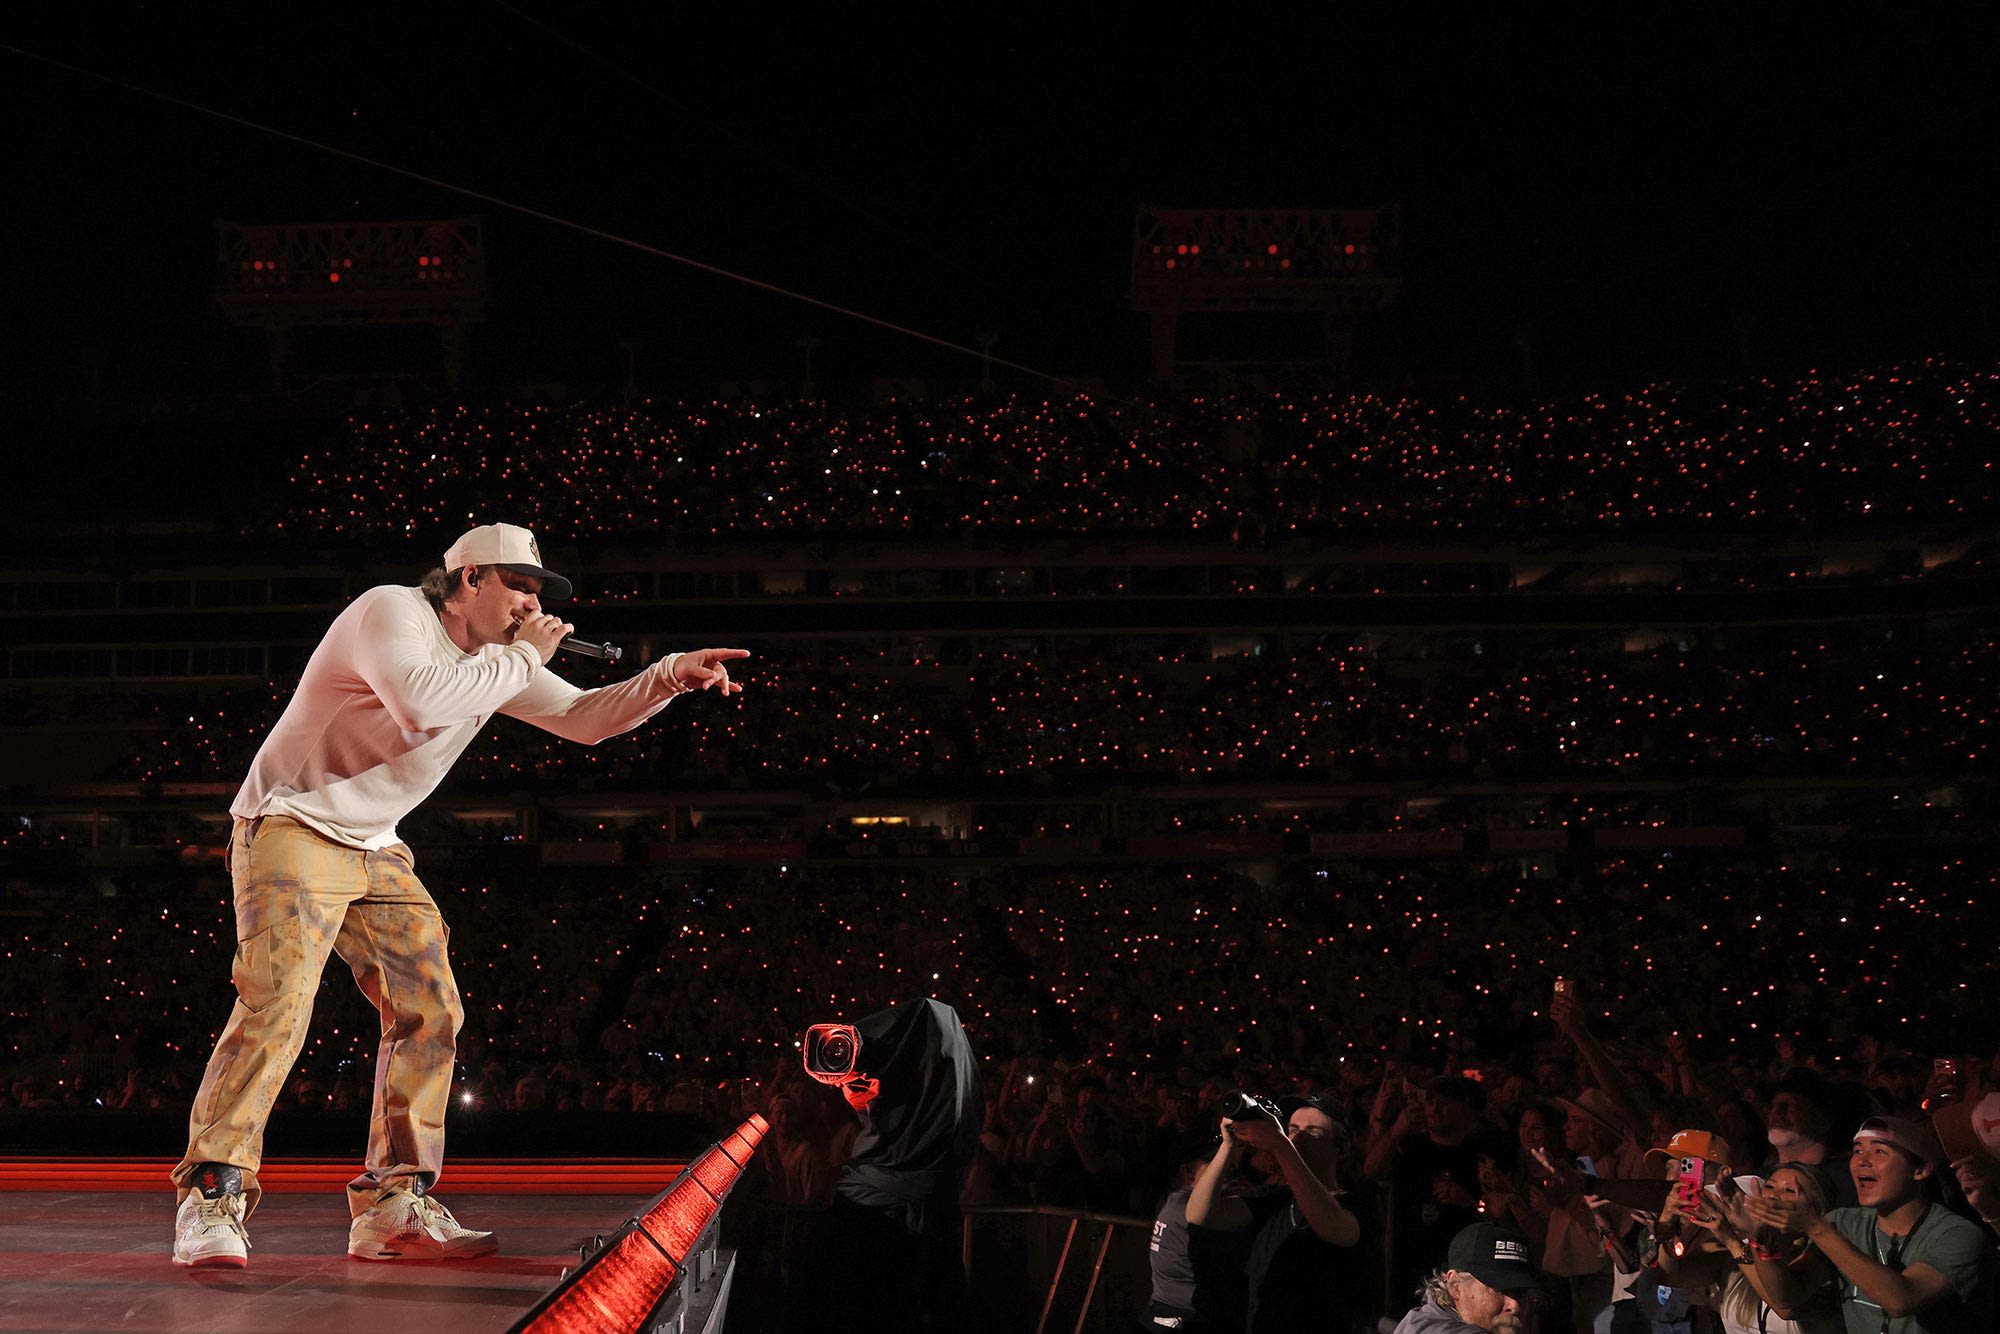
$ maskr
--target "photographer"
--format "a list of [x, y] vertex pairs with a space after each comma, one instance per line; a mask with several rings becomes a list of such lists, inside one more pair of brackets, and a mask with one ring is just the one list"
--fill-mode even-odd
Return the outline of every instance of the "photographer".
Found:
[[[1354, 1249], [1361, 1237], [1360, 1223], [1336, 1195], [1338, 1164], [1351, 1145], [1348, 1132], [1317, 1098], [1287, 1099], [1276, 1109], [1260, 1102], [1220, 1122], [1221, 1143], [1194, 1183], [1185, 1211], [1192, 1226], [1222, 1231], [1252, 1231], [1246, 1328], [1251, 1334], [1344, 1329], [1367, 1283]], [[1223, 1185], [1235, 1163], [1249, 1150], [1269, 1155], [1283, 1184], [1253, 1198], [1224, 1196]]]

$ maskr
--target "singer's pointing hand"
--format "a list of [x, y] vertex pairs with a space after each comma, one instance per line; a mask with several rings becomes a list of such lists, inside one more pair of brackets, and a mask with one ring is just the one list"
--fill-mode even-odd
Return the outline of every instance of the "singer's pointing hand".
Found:
[[725, 662], [751, 656], [747, 650], [732, 648], [721, 648], [683, 652], [674, 661], [672, 672], [675, 680], [685, 689], [720, 689], [724, 695], [741, 693], [741, 685], [731, 680]]
[[547, 665], [555, 656], [558, 644], [567, 636], [574, 633], [575, 626], [547, 613], [535, 613], [526, 617], [515, 631], [514, 638], [516, 642], [527, 642], [540, 654], [543, 665]]

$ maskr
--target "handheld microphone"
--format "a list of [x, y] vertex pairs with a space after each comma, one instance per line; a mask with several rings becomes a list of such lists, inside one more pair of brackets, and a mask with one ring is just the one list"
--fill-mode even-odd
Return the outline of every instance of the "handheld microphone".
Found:
[[611, 663], [618, 663], [625, 652], [622, 647], [609, 642], [591, 643], [573, 635], [564, 637], [557, 645], [557, 650]]

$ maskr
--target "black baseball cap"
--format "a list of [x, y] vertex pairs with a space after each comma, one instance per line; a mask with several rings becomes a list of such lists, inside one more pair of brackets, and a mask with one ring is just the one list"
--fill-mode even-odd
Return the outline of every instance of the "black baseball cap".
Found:
[[1460, 1231], [1450, 1243], [1447, 1265], [1449, 1269], [1469, 1274], [1494, 1290], [1509, 1292], [1538, 1288], [1541, 1281], [1529, 1260], [1529, 1244], [1520, 1234], [1490, 1222], [1471, 1224]]
[[1336, 1100], [1325, 1092], [1303, 1095], [1292, 1095], [1278, 1099], [1281, 1124], [1289, 1129], [1291, 1116], [1298, 1110], [1309, 1108], [1319, 1111], [1328, 1117], [1333, 1125], [1333, 1134], [1342, 1152], [1352, 1143], [1352, 1133]]
[[1476, 1112], [1483, 1112], [1486, 1104], [1486, 1095], [1483, 1087], [1479, 1082], [1463, 1076], [1441, 1075], [1430, 1080], [1426, 1085], [1426, 1091], [1432, 1094], [1453, 1099], [1463, 1103]]
[[1324, 1113], [1337, 1123], [1344, 1123], [1342, 1111], [1335, 1100], [1324, 1093], [1287, 1095], [1276, 1100], [1282, 1120], [1288, 1122], [1291, 1115], [1298, 1110], [1309, 1107]]

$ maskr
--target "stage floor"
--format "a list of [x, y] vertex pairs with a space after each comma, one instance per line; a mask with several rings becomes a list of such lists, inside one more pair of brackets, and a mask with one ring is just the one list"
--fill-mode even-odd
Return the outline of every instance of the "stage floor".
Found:
[[210, 1331], [246, 1334], [418, 1331], [422, 1334], [503, 1331], [555, 1285], [562, 1271], [578, 1264], [578, 1246], [617, 1229], [673, 1178], [667, 1169], [641, 1194], [482, 1193], [438, 1191], [463, 1224], [497, 1232], [500, 1253], [471, 1262], [368, 1262], [346, 1255], [347, 1209], [340, 1190], [265, 1194], [248, 1227], [252, 1248], [246, 1270], [194, 1270], [174, 1266], [170, 1258], [174, 1201], [170, 1191], [10, 1191], [0, 1194], [0, 1332]]

